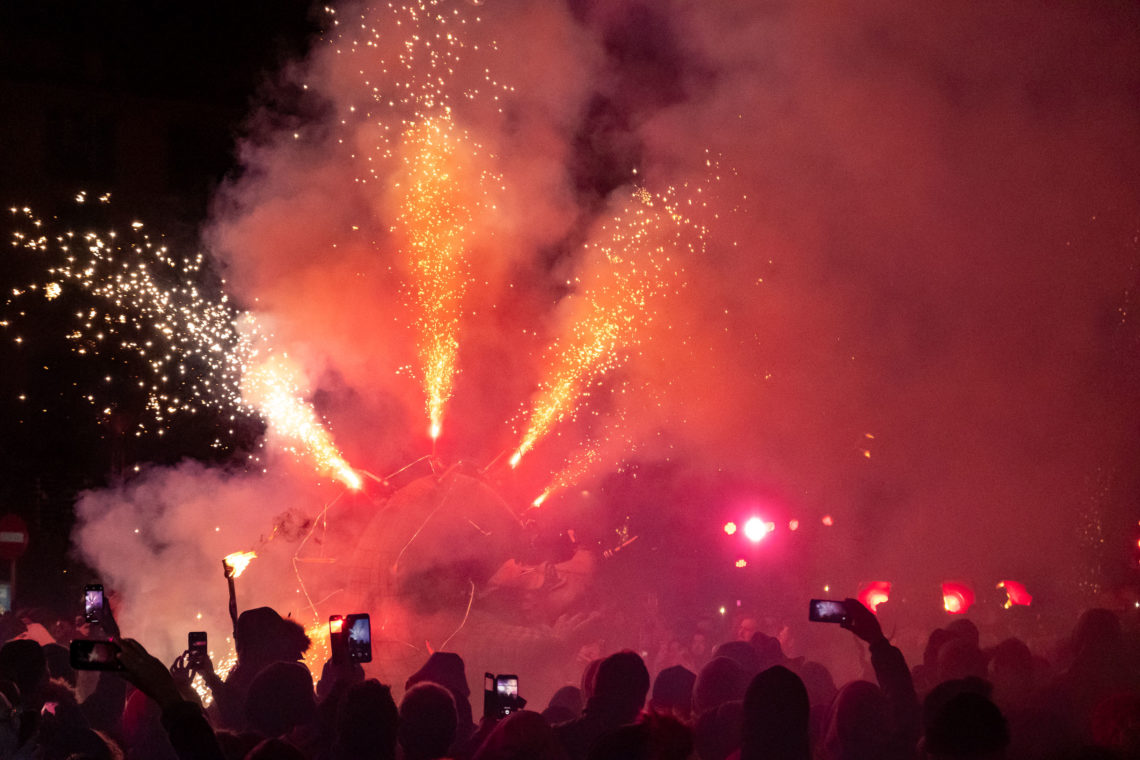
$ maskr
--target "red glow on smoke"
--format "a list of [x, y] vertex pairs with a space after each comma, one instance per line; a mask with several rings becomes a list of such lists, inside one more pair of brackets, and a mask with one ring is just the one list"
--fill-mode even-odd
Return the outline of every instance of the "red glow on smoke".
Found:
[[948, 581], [942, 584], [943, 602], [944, 609], [951, 614], [965, 614], [973, 604], [975, 599], [973, 590], [964, 583]]
[[1033, 598], [1022, 583], [1011, 580], [1003, 580], [997, 584], [997, 588], [1005, 590], [1007, 597], [1004, 607], [1007, 609], [1013, 606], [1030, 606]]
[[874, 581], [866, 584], [858, 593], [857, 598], [862, 604], [873, 612], [877, 612], [878, 605], [889, 600], [891, 588], [891, 583], [886, 581]]

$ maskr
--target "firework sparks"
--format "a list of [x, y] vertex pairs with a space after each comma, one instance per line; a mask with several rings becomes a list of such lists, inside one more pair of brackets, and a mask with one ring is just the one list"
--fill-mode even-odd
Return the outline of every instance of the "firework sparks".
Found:
[[[278, 357], [271, 356], [249, 367], [242, 378], [242, 403], [259, 411], [266, 420], [271, 430], [284, 439], [299, 445], [315, 462], [318, 469], [331, 475], [352, 490], [359, 490], [363, 484], [360, 477], [347, 462], [334, 444], [328, 431], [320, 422], [313, 407], [300, 396], [293, 371]], [[294, 445], [285, 447], [294, 453], [300, 453]]]
[[[135, 355], [141, 362], [137, 388], [146, 395], [145, 414], [137, 423], [136, 436], [156, 431], [161, 434], [175, 415], [197, 413], [208, 407], [219, 409], [234, 402], [248, 345], [237, 327], [241, 314], [224, 295], [208, 295], [225, 284], [211, 281], [204, 254], [179, 257], [141, 231], [142, 223], [131, 224], [128, 232], [47, 233], [45, 223], [28, 208], [11, 209], [16, 225], [11, 245], [46, 263], [45, 279], [14, 290], [4, 307], [18, 311], [20, 297], [39, 292], [49, 301], [78, 305], [66, 336], [77, 354]], [[86, 202], [83, 193], [76, 202]], [[249, 332], [256, 335], [256, 325]]]
[[580, 314], [567, 341], [554, 343], [545, 358], [551, 374], [541, 384], [522, 439], [509, 462], [512, 467], [561, 421], [574, 418], [589, 384], [618, 367], [626, 358], [625, 351], [639, 344], [639, 331], [656, 319], [655, 301], [674, 283], [682, 283], [682, 272], [670, 253], [682, 246], [692, 249], [703, 242], [703, 232], [678, 211], [670, 195], [657, 197], [639, 188], [624, 208], [602, 232], [607, 242], [587, 245], [587, 254], [600, 264], [590, 282], [573, 281], [579, 292], [569, 297], [576, 300]]
[[[469, 18], [461, 9], [439, 0], [424, 0], [407, 4], [391, 3], [366, 9], [354, 23], [342, 25], [334, 9], [326, 9], [332, 17], [331, 43], [338, 61], [357, 71], [365, 101], [345, 103], [341, 125], [364, 125], [364, 146], [351, 155], [365, 171], [355, 181], [364, 184], [372, 182], [393, 186], [398, 202], [396, 231], [403, 237], [403, 251], [409, 263], [408, 295], [416, 314], [421, 382], [425, 393], [430, 436], [434, 440], [441, 435], [445, 406], [452, 394], [457, 365], [460, 307], [470, 279], [464, 251], [470, 239], [475, 209], [495, 206], [485, 198], [489, 175], [471, 165], [483, 148], [455, 123], [453, 105], [481, 97], [480, 86], [451, 86], [461, 59], [479, 55], [479, 46], [466, 43], [464, 29], [480, 17]], [[493, 93], [513, 91], [483, 68], [483, 81]], [[468, 59], [464, 70], [474, 71]]]
[[401, 184], [404, 188], [399, 220], [403, 226], [412, 273], [412, 294], [419, 311], [420, 355], [432, 439], [437, 439], [441, 431], [444, 406], [452, 393], [459, 344], [458, 331], [461, 302], [469, 280], [464, 253], [473, 214], [461, 191], [464, 171], [457, 157], [461, 141], [450, 118], [425, 120], [407, 130], [404, 138], [409, 150], [404, 160], [406, 172]]
[[[200, 412], [203, 408], [244, 410], [264, 418], [272, 429], [286, 439], [302, 443], [303, 452], [313, 456], [318, 466], [354, 490], [361, 487], [361, 480], [340, 455], [310, 406], [300, 396], [278, 362], [262, 363], [249, 370], [254, 355], [264, 351], [270, 339], [253, 316], [234, 307], [224, 293], [213, 298], [206, 293], [216, 284], [209, 283], [205, 256], [178, 257], [140, 231], [144, 225], [138, 221], [130, 224], [131, 231], [121, 237], [117, 232], [45, 235], [43, 222], [27, 208], [11, 210], [25, 228], [14, 231], [12, 245], [47, 259], [46, 284], [32, 283], [13, 292], [5, 306], [10, 309], [26, 294], [41, 292], [48, 301], [60, 299], [64, 292], [74, 293], [83, 305], [74, 313], [75, 325], [66, 335], [77, 354], [122, 353], [140, 358], [145, 376], [136, 382], [146, 396], [146, 416], [137, 423], [136, 436], [155, 431], [161, 435], [175, 415]], [[94, 405], [95, 394], [87, 396]]]
[[250, 551], [243, 552], [239, 551], [230, 554], [223, 558], [223, 561], [230, 570], [230, 577], [237, 578], [242, 574], [253, 560], [257, 558], [256, 552]]

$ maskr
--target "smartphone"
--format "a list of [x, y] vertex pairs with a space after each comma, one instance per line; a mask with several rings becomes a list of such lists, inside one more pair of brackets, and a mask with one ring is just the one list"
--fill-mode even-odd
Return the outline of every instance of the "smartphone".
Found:
[[104, 590], [102, 584], [90, 584], [85, 586], [84, 595], [85, 621], [90, 624], [97, 624], [102, 622], [104, 606]]
[[74, 640], [70, 646], [70, 664], [74, 670], [121, 670], [122, 667], [118, 660], [118, 655], [121, 650], [118, 644], [109, 641], [91, 640]]
[[344, 625], [345, 621], [343, 615], [332, 615], [329, 619], [330, 653], [332, 662], [339, 663], [346, 662]]
[[814, 622], [837, 623], [844, 623], [847, 619], [846, 605], [843, 601], [812, 599], [809, 603], [809, 621]]
[[193, 631], [188, 633], [188, 650], [191, 663], [200, 663], [205, 661], [208, 657], [207, 633], [203, 631]]
[[349, 661], [362, 663], [371, 662], [372, 654], [369, 615], [365, 613], [348, 615], [344, 621], [344, 634], [345, 650]]
[[525, 706], [526, 702], [518, 696], [518, 676], [513, 674], [505, 674], [495, 675], [491, 673], [485, 673], [484, 704], [484, 716], [490, 719], [497, 719], [505, 717]]

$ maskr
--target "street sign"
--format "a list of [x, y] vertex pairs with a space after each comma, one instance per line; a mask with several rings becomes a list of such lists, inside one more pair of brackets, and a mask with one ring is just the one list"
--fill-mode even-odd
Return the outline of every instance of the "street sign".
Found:
[[17, 514], [7, 514], [0, 518], [0, 560], [14, 560], [22, 556], [28, 546], [29, 536], [26, 524]]

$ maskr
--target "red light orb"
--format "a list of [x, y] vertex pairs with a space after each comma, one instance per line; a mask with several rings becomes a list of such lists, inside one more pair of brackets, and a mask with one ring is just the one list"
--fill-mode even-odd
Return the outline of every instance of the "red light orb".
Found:
[[830, 527], [834, 525], [833, 517], [829, 514], [822, 517], [821, 523], [825, 526]]
[[745, 524], [743, 529], [745, 537], [753, 543], [757, 543], [764, 539], [773, 526], [759, 517], [754, 516], [748, 519]]
[[748, 563], [746, 559], [741, 558], [735, 561], [735, 567], [742, 568], [746, 567]]
[[950, 581], [942, 583], [943, 607], [949, 614], [965, 614], [974, 602], [974, 594], [971, 588], [963, 583]]
[[798, 528], [800, 523], [797, 519], [793, 519], [788, 522], [788, 527], [790, 531], [796, 531]]
[[735, 534], [737, 530], [737, 525], [733, 522], [730, 521], [725, 524], [723, 529], [726, 534], [731, 536]]

